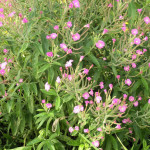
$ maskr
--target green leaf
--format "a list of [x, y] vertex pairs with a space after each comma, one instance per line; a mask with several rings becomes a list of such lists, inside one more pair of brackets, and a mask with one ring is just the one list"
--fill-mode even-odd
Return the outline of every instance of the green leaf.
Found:
[[38, 70], [38, 73], [44, 72], [46, 70], [50, 67], [50, 64], [48, 63], [44, 65]]
[[43, 139], [38, 137], [36, 138], [35, 138], [31, 141], [28, 143], [27, 142], [27, 146], [31, 146], [40, 142], [44, 140]]
[[37, 97], [37, 92], [38, 94], [37, 89], [36, 83], [30, 83], [30, 91], [34, 91], [33, 92]]
[[112, 70], [116, 78], [117, 74], [117, 71], [115, 66], [112, 66]]
[[110, 139], [113, 146], [114, 150], [118, 150], [118, 144], [116, 139], [112, 136], [110, 136]]
[[39, 89], [43, 92], [42, 93], [49, 95], [52, 95], [57, 96], [57, 94], [55, 90], [53, 89], [49, 89], [51, 90], [47, 91], [44, 89]]
[[91, 61], [99, 68], [101, 67], [100, 64], [95, 56], [94, 56], [91, 52], [88, 56]]
[[141, 76], [141, 80], [146, 90], [148, 91], [149, 87], [147, 81], [143, 78]]
[[120, 143], [124, 149], [124, 150], [128, 150], [123, 144], [117, 135], [116, 136], [117, 138]]
[[80, 144], [78, 150], [84, 150], [84, 144]]
[[24, 91], [24, 95], [27, 97], [29, 97], [30, 94], [29, 85], [28, 83], [24, 83], [22, 86]]
[[60, 98], [59, 95], [56, 99], [55, 105], [55, 109], [58, 110], [60, 106]]
[[133, 86], [131, 89], [130, 93], [131, 91], [131, 93], [135, 91], [139, 88], [141, 84], [141, 80], [138, 80]]
[[19, 52], [18, 53], [17, 58], [19, 55], [19, 54], [23, 52], [28, 48], [29, 44], [30, 43], [24, 43], [21, 48]]

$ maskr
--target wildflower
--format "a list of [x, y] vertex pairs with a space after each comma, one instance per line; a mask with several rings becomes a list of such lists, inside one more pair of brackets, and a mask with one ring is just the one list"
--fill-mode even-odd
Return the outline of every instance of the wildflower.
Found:
[[82, 96], [84, 99], [88, 99], [90, 97], [89, 92], [88, 94], [87, 92], [82, 95]]
[[58, 24], [57, 26], [56, 24], [54, 27], [54, 30], [58, 30], [59, 28]]
[[91, 99], [90, 102], [90, 104], [93, 104], [94, 103]]
[[47, 81], [45, 85], [45, 90], [48, 91], [50, 90], [50, 86]]
[[80, 38], [80, 34], [76, 33], [72, 35], [72, 37], [74, 41], [78, 41]]
[[28, 22], [27, 18], [23, 18], [22, 22], [24, 23], [28, 23]]
[[5, 49], [3, 51], [5, 54], [9, 52], [7, 51], [9, 50]]
[[4, 25], [2, 24], [4, 23], [0, 22], [0, 27]]
[[134, 101], [134, 97], [132, 96], [130, 96], [129, 99], [129, 101]]
[[66, 62], [65, 67], [67, 68], [72, 66], [72, 64], [73, 60], [70, 60]]
[[127, 30], [126, 26], [123, 26], [121, 29], [125, 32]]
[[46, 39], [50, 39], [51, 37], [52, 36], [48, 35], [47, 34]]
[[147, 52], [147, 49], [143, 49], [143, 52]]
[[2, 62], [4, 63], [0, 64], [1, 69], [5, 69], [7, 64], [7, 62]]
[[137, 9], [138, 13], [140, 14], [142, 10], [143, 9]]
[[96, 99], [97, 103], [101, 103], [99, 102], [103, 99], [102, 98], [101, 96], [97, 96]]
[[99, 141], [93, 141], [92, 143], [95, 147], [99, 147]]
[[132, 60], [136, 59], [136, 55], [132, 55]]
[[52, 104], [51, 103], [47, 103], [46, 106], [47, 108], [51, 108], [52, 106]]
[[108, 7], [112, 8], [114, 6], [111, 4], [112, 3], [108, 4]]
[[5, 18], [4, 14], [0, 14], [0, 18], [4, 19]]
[[102, 131], [102, 128], [98, 127], [100, 128], [97, 128], [97, 131]]
[[132, 29], [131, 32], [133, 35], [137, 35], [138, 34], [138, 30], [136, 29]]
[[56, 80], [57, 83], [60, 83], [61, 81], [60, 77], [58, 76]]
[[138, 106], [138, 101], [136, 101], [132, 104], [136, 107]]
[[125, 71], [129, 71], [130, 69], [129, 65], [127, 66], [125, 66], [124, 69]]
[[145, 41], [149, 40], [148, 39], [147, 35], [146, 38], [145, 36], [143, 40]]
[[72, 80], [72, 75], [68, 75], [69, 82], [70, 81]]
[[83, 72], [84, 74], [88, 75], [89, 71], [89, 70], [85, 68]]
[[70, 49], [68, 49], [67, 54], [71, 54], [72, 52], [72, 50]]
[[144, 20], [145, 23], [148, 24], [150, 23], [150, 18], [149, 17], [145, 17]]
[[84, 57], [85, 56], [80, 56], [80, 61], [82, 61]]
[[92, 97], [93, 95], [94, 94], [92, 88], [89, 93]]
[[74, 130], [72, 127], [69, 127], [69, 131], [71, 134]]
[[19, 83], [22, 83], [23, 81], [23, 79], [19, 79]]
[[9, 14], [8, 17], [13, 17], [16, 12], [13, 12]]
[[134, 44], [139, 45], [141, 42], [140, 38], [135, 38], [134, 40]]
[[113, 85], [113, 84], [109, 84], [109, 87], [112, 91]]
[[121, 103], [121, 100], [117, 98], [114, 98], [112, 102], [112, 104], [116, 105]]
[[75, 130], [78, 131], [79, 131], [79, 126], [75, 126]]
[[68, 49], [66, 45], [67, 44], [61, 43], [60, 46], [64, 51], [67, 51]]
[[91, 77], [87, 77], [87, 80], [90, 81], [91, 81], [92, 78]]
[[136, 50], [136, 53], [140, 55], [144, 54], [143, 53], [142, 51], [138, 50]]
[[116, 39], [112, 39], [113, 43], [117, 42], [116, 41]]
[[150, 98], [148, 101], [149, 105], [150, 103]]
[[78, 105], [76, 106], [75, 106], [73, 111], [75, 114], [80, 112], [80, 106]]
[[48, 52], [45, 54], [49, 57], [53, 57], [53, 52]]
[[119, 79], [120, 79], [120, 75], [117, 75], [116, 78]]
[[89, 131], [89, 129], [84, 129], [84, 133], [88, 133]]
[[89, 103], [89, 101], [85, 101], [86, 107]]
[[132, 83], [130, 79], [126, 79], [125, 81], [125, 85], [126, 83], [129, 87]]
[[122, 122], [123, 124], [124, 122], [124, 124], [128, 122], [128, 120], [127, 119], [123, 119]]
[[67, 23], [68, 28], [72, 27], [72, 22], [70, 21], [68, 22]]
[[138, 100], [142, 100], [142, 97], [140, 96], [139, 95]]
[[119, 129], [121, 128], [121, 125], [117, 124], [118, 125], [114, 128]]
[[73, 4], [72, 1], [69, 5], [69, 8], [73, 8]]
[[119, 16], [120, 21], [121, 20], [125, 18], [123, 16]]
[[85, 26], [84, 24], [84, 27], [89, 28], [90, 26], [90, 24], [86, 24]]
[[106, 44], [102, 41], [100, 40], [96, 43], [96, 47], [100, 49], [102, 49], [105, 45]]
[[22, 18], [22, 13], [19, 13], [19, 17]]
[[0, 12], [3, 13], [4, 9], [2, 8], [0, 8]]
[[42, 101], [43, 105], [45, 103], [45, 99], [43, 99]]
[[56, 33], [52, 33], [51, 35], [50, 33], [50, 36], [53, 40], [54, 39], [58, 36], [57, 35]]
[[103, 30], [103, 34], [105, 34], [109, 31], [106, 29], [105, 29]]
[[124, 113], [126, 111], [127, 107], [126, 105], [122, 105], [124, 106], [119, 106], [119, 108], [118, 108], [120, 112]]
[[72, 2], [75, 8], [79, 8], [80, 6], [80, 4], [78, 0], [73, 0]]
[[132, 68], [136, 68], [136, 64], [134, 63], [132, 63]]

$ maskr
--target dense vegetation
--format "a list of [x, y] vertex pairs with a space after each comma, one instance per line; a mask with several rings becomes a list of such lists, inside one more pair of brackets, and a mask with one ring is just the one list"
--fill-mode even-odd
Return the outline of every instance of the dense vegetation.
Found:
[[150, 48], [150, 44], [149, 40], [150, 36], [150, 0], [47, 0], [0, 0], [0, 150], [79, 150], [148, 150], [150, 146]]

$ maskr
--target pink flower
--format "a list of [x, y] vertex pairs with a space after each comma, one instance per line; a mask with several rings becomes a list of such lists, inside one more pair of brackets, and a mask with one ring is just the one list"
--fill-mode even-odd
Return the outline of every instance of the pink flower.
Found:
[[86, 107], [89, 103], [89, 101], [85, 101]]
[[126, 111], [127, 107], [126, 105], [122, 105], [124, 106], [119, 106], [119, 108], [118, 108], [120, 112], [124, 113]]
[[112, 8], [114, 6], [111, 4], [112, 3], [108, 4], [108, 7]]
[[80, 34], [76, 33], [77, 34], [73, 34], [72, 37], [74, 41], [78, 41], [80, 38]]
[[58, 24], [57, 26], [56, 24], [54, 27], [54, 30], [58, 30], [59, 28]]
[[80, 4], [78, 0], [73, 0], [72, 2], [75, 8], [79, 8], [80, 6]]
[[45, 90], [48, 91], [50, 90], [50, 86], [47, 81], [45, 85]]
[[122, 122], [123, 124], [124, 122], [124, 124], [128, 122], [128, 120], [127, 119], [123, 119]]
[[71, 134], [74, 130], [72, 127], [69, 127], [69, 131]]
[[95, 147], [99, 147], [99, 141], [93, 141], [92, 143]]
[[114, 128], [119, 129], [121, 128], [121, 125], [117, 124], [118, 125]]
[[3, 69], [1, 69], [0, 72], [1, 75], [4, 75], [5, 74], [5, 70]]
[[99, 85], [102, 90], [104, 87], [104, 83], [102, 82], [101, 81]]
[[127, 66], [125, 66], [124, 69], [125, 71], [129, 71], [130, 69], [129, 65]]
[[89, 71], [89, 70], [85, 68], [83, 72], [84, 74], [88, 75]]
[[86, 24], [85, 26], [84, 24], [84, 27], [89, 28], [90, 26], [90, 24]]
[[69, 8], [73, 8], [73, 4], [72, 1], [69, 5]]
[[84, 99], [88, 99], [90, 97], [89, 92], [88, 94], [87, 92], [82, 95], [82, 96]]
[[2, 51], [6, 54], [8, 51], [9, 50], [5, 49]]
[[123, 26], [121, 29], [125, 32], [127, 28], [125, 27], [127, 26]]
[[102, 128], [98, 127], [100, 128], [97, 128], [97, 131], [102, 131]]
[[72, 50], [70, 49], [68, 49], [67, 54], [72, 54]]
[[51, 37], [52, 36], [48, 35], [47, 34], [46, 39], [50, 39]]
[[140, 14], [142, 10], [143, 9], [137, 9], [137, 10], [139, 13]]
[[102, 41], [100, 40], [96, 43], [96, 47], [100, 49], [102, 49], [105, 45], [106, 44]]
[[150, 98], [148, 101], [149, 105], [150, 103]]
[[48, 52], [45, 54], [49, 57], [53, 57], [53, 52]]
[[4, 23], [0, 22], [0, 27], [4, 25], [2, 24]]
[[97, 96], [96, 98], [96, 102], [99, 103], [101, 103], [99, 102], [103, 99], [102, 98], [101, 96]]
[[68, 22], [67, 23], [68, 28], [72, 27], [72, 22], [70, 21]]
[[139, 95], [138, 100], [142, 100], [142, 97], [140, 96]]
[[143, 49], [143, 52], [147, 52], [147, 49]]
[[134, 97], [132, 96], [130, 96], [129, 99], [129, 101], [134, 101]]
[[134, 40], [134, 44], [139, 45], [141, 42], [140, 38], [135, 38]]
[[1, 69], [5, 69], [7, 64], [7, 62], [2, 62], [4, 63], [0, 64]]
[[146, 38], [145, 36], [143, 40], [145, 41], [149, 40], [148, 39], [147, 35]]
[[45, 99], [44, 100], [43, 98], [42, 103], [45, 103]]
[[136, 101], [132, 104], [136, 107], [138, 106], [138, 101]]
[[136, 50], [136, 53], [140, 55], [144, 54], [143, 53], [142, 51], [138, 50]]
[[75, 106], [73, 111], [75, 114], [80, 112], [80, 106], [78, 105], [76, 106]]
[[23, 18], [22, 22], [24, 23], [28, 23], [28, 22], [27, 18]]
[[132, 68], [136, 68], [136, 64], [134, 63], [132, 63]]
[[46, 106], [47, 108], [51, 108], [52, 106], [52, 104], [51, 103], [47, 103]]
[[138, 34], [138, 30], [136, 29], [132, 29], [131, 32], [133, 35], [137, 35]]
[[5, 18], [4, 14], [0, 14], [0, 18], [4, 19]]
[[121, 100], [117, 98], [114, 98], [112, 102], [112, 104], [116, 105], [121, 103]]
[[84, 129], [84, 133], [88, 133], [89, 131], [89, 129]]
[[125, 85], [126, 83], [129, 87], [132, 83], [130, 79], [126, 79], [125, 81]]
[[89, 93], [92, 97], [94, 93], [92, 89], [91, 89]]
[[57, 35], [56, 33], [52, 33], [51, 35], [50, 33], [50, 36], [53, 40], [54, 39], [58, 36]]
[[136, 55], [132, 55], [132, 58], [133, 60], [136, 59]]
[[103, 34], [105, 34], [109, 31], [106, 29], [105, 29], [103, 30]]
[[69, 82], [70, 81], [72, 80], [72, 75], [68, 75]]
[[78, 61], [82, 61], [84, 57], [85, 56], [80, 56], [80, 60]]
[[78, 131], [79, 131], [79, 126], [75, 126], [75, 130]]
[[22, 13], [19, 13], [19, 17], [22, 18]]
[[67, 51], [68, 49], [66, 45], [67, 44], [61, 43], [60, 46], [64, 51]]
[[127, 98], [127, 94], [123, 94], [123, 98], [126, 99]]
[[144, 18], [145, 23], [148, 24], [150, 23], [150, 18], [148, 16]]
[[125, 18], [123, 16], [119, 16], [120, 21], [121, 20]]
[[16, 12], [13, 12], [9, 14], [8, 17], [13, 17]]
[[113, 85], [113, 84], [109, 84], [109, 87], [112, 91]]
[[60, 77], [58, 76], [56, 80], [57, 83], [60, 83], [61, 81]]
[[119, 79], [120, 79], [120, 75], [117, 75], [116, 78]]
[[90, 102], [90, 104], [93, 104], [94, 103], [91, 99]]
[[73, 60], [70, 60], [66, 62], [65, 67], [67, 68], [72, 66], [72, 64]]
[[23, 81], [23, 79], [19, 79], [19, 83], [22, 83]]
[[0, 12], [3, 13], [4, 9], [2, 8], [0, 8]]
[[116, 41], [116, 39], [112, 39], [113, 43], [117, 42]]
[[87, 77], [87, 80], [90, 81], [91, 81], [92, 78], [91, 77]]

